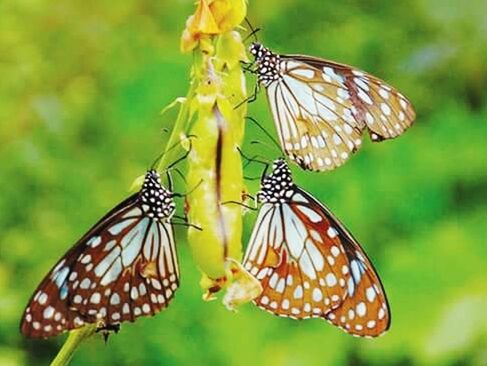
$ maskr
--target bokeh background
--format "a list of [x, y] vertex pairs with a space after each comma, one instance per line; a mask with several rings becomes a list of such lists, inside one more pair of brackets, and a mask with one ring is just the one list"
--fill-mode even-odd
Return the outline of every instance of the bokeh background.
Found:
[[[319, 174], [295, 172], [297, 182], [329, 206], [361, 242], [378, 269], [387, 291], [394, 316], [390, 332], [376, 340], [354, 338], [320, 320], [296, 321], [274, 317], [248, 304], [236, 314], [226, 311], [219, 301], [204, 304], [198, 284], [199, 276], [180, 230], [178, 243], [183, 283], [168, 311], [126, 326], [105, 345], [99, 336], [84, 343], [73, 358], [73, 365], [186, 365], [190, 364], [233, 365], [487, 365], [487, 3], [483, 0], [326, 1], [268, 0], [249, 3], [249, 18], [255, 27], [264, 28], [258, 35], [265, 44], [282, 53], [305, 53], [355, 65], [389, 81], [411, 98], [417, 110], [417, 124], [397, 140], [376, 144], [366, 143], [361, 152], [336, 172]], [[107, 210], [127, 195], [131, 182], [148, 167], [168, 137], [162, 128], [171, 126], [174, 115], [159, 115], [160, 110], [175, 98], [186, 94], [192, 56], [179, 54], [179, 37], [187, 17], [195, 9], [191, 0], [155, 0], [93, 1], [1, 0], [0, 9], [0, 365], [47, 364], [57, 352], [66, 336], [48, 340], [25, 340], [18, 333], [19, 318], [32, 291], [59, 256]], [[263, 92], [248, 111], [275, 135]], [[258, 139], [269, 145], [270, 141], [250, 123], [246, 140]], [[276, 150], [261, 144], [262, 153], [271, 158], [276, 157]], [[246, 240], [255, 214], [248, 214]], [[248, 182], [250, 191], [255, 192], [256, 182]], [[255, 81], [249, 74], [249, 90]], [[247, 174], [259, 174], [256, 168]]]

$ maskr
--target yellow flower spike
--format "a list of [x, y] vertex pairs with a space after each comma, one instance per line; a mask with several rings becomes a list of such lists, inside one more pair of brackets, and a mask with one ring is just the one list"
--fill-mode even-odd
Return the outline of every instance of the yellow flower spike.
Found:
[[213, 12], [208, 5], [212, 1], [204, 0], [199, 0], [198, 6], [192, 19], [189, 24], [188, 29], [192, 32], [196, 34], [216, 34], [220, 32], [220, 29], [214, 17]]
[[[239, 62], [248, 60], [240, 34], [232, 30], [244, 19], [246, 8], [246, 1], [226, 0], [207, 0], [199, 3], [194, 17], [189, 20], [183, 38], [182, 47], [196, 48], [194, 65], [192, 71], [192, 83], [195, 93], [188, 101], [189, 109], [189, 116], [194, 122], [187, 133], [196, 136], [192, 141], [192, 148], [188, 158], [188, 187], [197, 187], [188, 195], [187, 208], [189, 221], [203, 230], [192, 227], [188, 229], [189, 244], [195, 260], [202, 273], [202, 278], [200, 284], [204, 291], [203, 300], [213, 300], [217, 292], [227, 286], [228, 292], [223, 299], [228, 308], [232, 308], [257, 296], [261, 290], [258, 282], [238, 264], [242, 254], [242, 222], [243, 208], [239, 204], [245, 191], [241, 159], [238, 148], [242, 143], [244, 132], [245, 102], [238, 109], [234, 108], [247, 98], [244, 74]], [[215, 23], [219, 28], [215, 35]]]
[[[186, 52], [194, 50], [194, 64], [191, 71], [191, 83], [186, 97], [177, 99], [161, 111], [162, 113], [179, 104], [179, 111], [164, 151], [155, 169], [162, 171], [173, 162], [180, 151], [174, 147], [180, 141], [180, 150], [189, 150], [187, 182], [191, 191], [187, 199], [187, 210], [190, 223], [200, 227], [202, 232], [190, 226], [188, 232], [189, 243], [195, 259], [202, 273], [200, 284], [204, 291], [203, 298], [208, 301], [216, 298], [215, 294], [223, 288], [228, 288], [223, 300], [228, 309], [234, 310], [237, 306], [258, 296], [262, 290], [260, 283], [239, 264], [241, 257], [242, 216], [245, 211], [241, 206], [230, 201], [240, 202], [245, 189], [240, 155], [237, 148], [242, 144], [246, 103], [234, 108], [246, 99], [245, 79], [239, 61], [248, 61], [239, 33], [233, 30], [244, 20], [247, 5], [245, 0], [199, 0], [195, 14], [189, 17], [181, 38], [181, 51]], [[67, 365], [72, 354], [82, 340], [94, 333], [96, 326], [87, 326], [71, 332], [65, 344], [52, 364]], [[143, 179], [139, 176], [133, 183], [131, 190], [139, 189]], [[191, 142], [184, 136], [197, 135]]]
[[240, 259], [241, 255], [242, 207], [237, 204], [224, 203], [230, 201], [240, 201], [243, 188], [243, 176], [240, 157], [235, 147], [235, 142], [233, 134], [228, 122], [221, 112], [217, 102], [210, 107], [201, 105], [198, 118], [191, 133], [197, 136], [193, 144], [189, 159], [188, 186], [199, 186], [188, 196], [189, 216], [190, 222], [202, 228], [201, 232], [191, 227], [188, 232], [189, 242], [194, 256], [202, 272], [212, 279], [220, 283], [222, 278], [226, 276], [225, 261], [227, 257]]

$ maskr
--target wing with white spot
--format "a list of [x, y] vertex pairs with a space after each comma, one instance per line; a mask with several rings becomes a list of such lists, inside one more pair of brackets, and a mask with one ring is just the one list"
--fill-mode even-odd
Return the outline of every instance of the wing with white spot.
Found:
[[388, 329], [390, 316], [384, 290], [372, 265], [357, 242], [332, 213], [310, 195], [297, 187], [290, 202], [277, 205], [266, 203], [261, 208], [244, 259], [244, 267], [261, 282], [264, 291], [253, 301], [260, 307], [276, 315], [302, 319], [312, 317], [323, 317], [352, 335], [369, 336], [378, 336]]
[[309, 194], [300, 189], [300, 193], [312, 203], [310, 207], [318, 207], [331, 226], [335, 235], [332, 239], [341, 251], [345, 253], [347, 263], [343, 270], [351, 274], [346, 283], [347, 296], [341, 305], [326, 314], [326, 319], [346, 332], [356, 336], [377, 337], [387, 331], [390, 325], [390, 311], [386, 295], [383, 286], [377, 273], [371, 262], [357, 241], [327, 207], [317, 201]]
[[279, 205], [265, 204], [261, 207], [244, 259], [244, 267], [261, 282], [264, 291], [253, 301], [260, 307], [277, 315], [295, 318], [323, 317], [333, 309], [339, 306], [347, 296], [347, 284], [352, 276], [347, 269], [347, 258], [339, 242], [334, 240], [336, 233], [322, 212], [315, 210], [308, 198], [299, 193], [295, 193], [290, 204], [284, 203]]
[[414, 122], [415, 114], [411, 104], [403, 95], [379, 79], [349, 66], [311, 57], [294, 55], [281, 56], [280, 69], [281, 79], [269, 84], [266, 89], [269, 102], [281, 144], [287, 155], [305, 169], [322, 171], [331, 170], [342, 165], [361, 146], [363, 130], [367, 128], [374, 142], [396, 137], [406, 130]]
[[96, 323], [105, 326], [113, 325], [125, 321], [133, 321], [139, 316], [153, 315], [167, 306], [179, 284], [179, 272], [174, 243], [173, 230], [171, 224], [162, 220], [147, 217], [143, 213], [138, 193], [120, 204], [104, 217], [69, 251], [63, 257], [43, 280], [29, 302], [21, 322], [21, 332], [28, 337], [49, 337], [81, 326], [87, 323]]
[[390, 327], [390, 312], [389, 307], [385, 293], [379, 278], [376, 273], [371, 263], [360, 248], [357, 247], [353, 249], [349, 248], [350, 268], [352, 274], [353, 282], [348, 288], [348, 296], [341, 306], [326, 315], [326, 319], [335, 325], [341, 328], [352, 335], [370, 337], [376, 337], [382, 335]]

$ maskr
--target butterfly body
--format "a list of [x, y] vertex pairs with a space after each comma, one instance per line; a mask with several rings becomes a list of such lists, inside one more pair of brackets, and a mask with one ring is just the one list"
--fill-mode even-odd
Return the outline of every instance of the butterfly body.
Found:
[[171, 192], [161, 185], [158, 173], [152, 170], [147, 173], [141, 190], [118, 205], [107, 214], [76, 243], [58, 262], [41, 283], [27, 305], [20, 327], [22, 334], [31, 337], [48, 337], [92, 323], [107, 328], [115, 327], [125, 321], [133, 321], [140, 316], [153, 315], [167, 306], [179, 284], [179, 270], [175, 251], [173, 230], [171, 220], [175, 207]]
[[415, 112], [406, 97], [381, 80], [351, 66], [309, 56], [299, 55], [278, 55], [260, 44], [254, 43], [250, 48], [250, 52], [255, 58], [259, 83], [264, 86], [281, 145], [286, 154], [303, 168], [318, 171], [331, 170], [345, 163], [353, 153], [361, 147], [363, 131], [367, 131], [373, 142], [398, 137], [412, 124], [415, 118]]
[[373, 337], [382, 334], [388, 329], [390, 322], [390, 314], [385, 293], [373, 266], [358, 243], [343, 225], [328, 209], [309, 194], [293, 183], [290, 170], [284, 160], [279, 159], [274, 164], [273, 172], [263, 178], [257, 198], [262, 205], [244, 257], [244, 267], [261, 282], [263, 293], [253, 301], [260, 307], [276, 315], [298, 319], [317, 317], [324, 318], [352, 335]]

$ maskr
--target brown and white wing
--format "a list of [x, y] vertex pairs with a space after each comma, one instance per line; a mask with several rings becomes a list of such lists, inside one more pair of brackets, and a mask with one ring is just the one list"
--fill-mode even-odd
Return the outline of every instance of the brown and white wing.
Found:
[[334, 169], [344, 164], [352, 154], [360, 148], [364, 129], [368, 130], [374, 142], [396, 137], [402, 133], [413, 123], [415, 116], [411, 103], [399, 92], [379, 79], [364, 72], [349, 66], [305, 56], [290, 55], [281, 57], [280, 66], [281, 79], [269, 84], [266, 90], [268, 99], [281, 144], [287, 155], [305, 169], [321, 171]]

